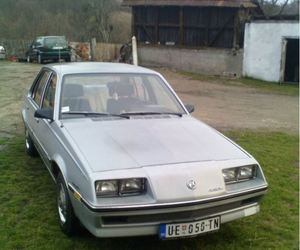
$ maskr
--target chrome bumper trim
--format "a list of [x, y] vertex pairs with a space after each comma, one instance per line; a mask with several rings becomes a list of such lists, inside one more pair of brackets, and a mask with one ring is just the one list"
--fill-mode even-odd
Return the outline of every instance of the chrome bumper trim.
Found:
[[128, 205], [104, 207], [95, 206], [91, 204], [83, 198], [80, 194], [72, 185], [73, 184], [68, 183], [69, 190], [74, 194], [76, 194], [76, 199], [83, 203], [87, 208], [93, 212], [118, 212], [144, 210], [162, 209], [171, 208], [176, 208], [180, 207], [193, 206], [205, 204], [221, 201], [234, 198], [240, 197], [251, 194], [263, 195], [267, 190], [267, 184], [256, 188], [230, 194], [223, 195], [218, 197], [212, 197], [204, 199], [192, 201], [177, 202], [171, 203], [150, 204], [132, 205]]

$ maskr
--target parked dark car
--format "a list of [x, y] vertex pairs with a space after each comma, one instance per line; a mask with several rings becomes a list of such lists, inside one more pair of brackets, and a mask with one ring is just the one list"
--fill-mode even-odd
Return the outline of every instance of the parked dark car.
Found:
[[43, 37], [38, 37], [34, 40], [30, 46], [29, 50], [26, 53], [27, 62], [37, 61], [38, 63], [42, 63], [49, 60], [54, 61], [59, 61], [62, 59], [66, 61], [66, 62], [70, 62], [71, 60], [71, 51], [68, 45], [66, 38], [63, 36], [41, 36]]

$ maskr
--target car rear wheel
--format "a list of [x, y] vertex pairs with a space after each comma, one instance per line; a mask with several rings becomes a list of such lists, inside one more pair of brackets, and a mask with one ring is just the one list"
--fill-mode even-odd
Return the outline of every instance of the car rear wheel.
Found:
[[79, 227], [79, 222], [77, 218], [74, 213], [67, 188], [65, 182], [61, 173], [60, 172], [57, 178], [57, 204], [59, 223], [62, 230], [67, 236], [71, 236], [75, 235], [78, 231]]
[[26, 152], [29, 156], [33, 157], [37, 157], [38, 155], [38, 153], [32, 140], [27, 129], [25, 129], [25, 146]]

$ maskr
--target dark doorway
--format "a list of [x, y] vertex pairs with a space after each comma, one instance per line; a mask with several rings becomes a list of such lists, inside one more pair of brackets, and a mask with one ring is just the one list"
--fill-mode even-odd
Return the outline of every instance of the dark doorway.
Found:
[[285, 69], [284, 80], [285, 82], [298, 83], [299, 85], [299, 39], [287, 39], [286, 52]]

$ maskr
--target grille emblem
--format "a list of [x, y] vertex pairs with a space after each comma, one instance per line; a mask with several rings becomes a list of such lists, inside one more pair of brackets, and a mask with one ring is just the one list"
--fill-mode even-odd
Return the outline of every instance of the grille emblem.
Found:
[[186, 185], [187, 185], [187, 187], [191, 190], [195, 190], [196, 188], [196, 182], [193, 180], [189, 180]]

